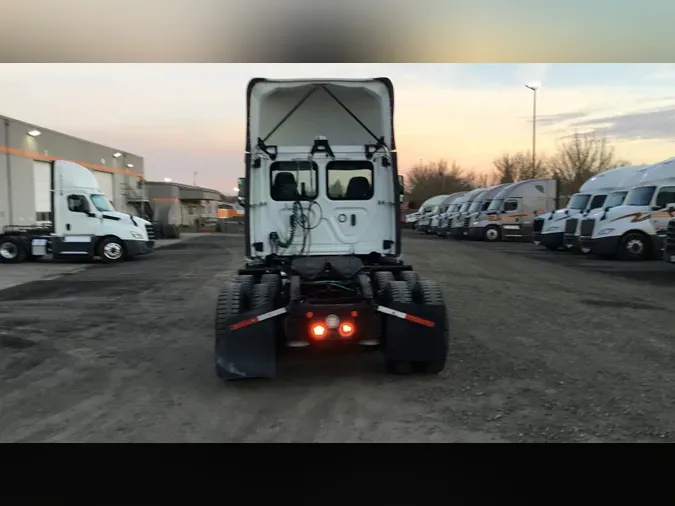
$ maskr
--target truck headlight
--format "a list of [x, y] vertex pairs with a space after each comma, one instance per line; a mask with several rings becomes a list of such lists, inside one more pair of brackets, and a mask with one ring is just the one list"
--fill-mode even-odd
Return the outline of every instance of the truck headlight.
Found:
[[145, 239], [144, 238], [143, 234], [133, 231], [131, 231], [131, 235], [136, 239], [143, 240], [141, 239]]
[[598, 235], [603, 236], [601, 235], [606, 235], [610, 234], [616, 230], [613, 228], [603, 228], [605, 229], [601, 229], [598, 233]]
[[479, 226], [480, 224], [480, 222], [478, 221], [474, 221], [472, 224], [473, 227]]
[[552, 226], [554, 227], [550, 227], [544, 232], [557, 232], [562, 230], [561, 227], [557, 226]]

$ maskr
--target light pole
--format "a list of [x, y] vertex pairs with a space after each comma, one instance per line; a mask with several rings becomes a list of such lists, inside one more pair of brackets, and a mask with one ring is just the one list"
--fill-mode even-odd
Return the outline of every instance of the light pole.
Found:
[[193, 174], [193, 186], [197, 186], [196, 184], [198, 172], [197, 174], [196, 170]]
[[533, 120], [532, 143], [532, 174], [535, 175], [536, 165], [536, 116], [537, 94], [537, 90], [541, 87], [541, 83], [537, 82], [526, 84], [525, 87], [533, 91]]

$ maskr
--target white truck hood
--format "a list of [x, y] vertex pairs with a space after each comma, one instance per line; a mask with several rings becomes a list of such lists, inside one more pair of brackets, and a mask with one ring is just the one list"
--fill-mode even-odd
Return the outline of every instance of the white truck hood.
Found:
[[100, 213], [104, 216], [107, 216], [111, 217], [116, 218], [122, 221], [127, 221], [132, 224], [132, 217], [135, 222], [139, 225], [149, 225], [151, 222], [139, 217], [131, 215], [128, 213], [123, 213], [116, 211], [104, 211]]

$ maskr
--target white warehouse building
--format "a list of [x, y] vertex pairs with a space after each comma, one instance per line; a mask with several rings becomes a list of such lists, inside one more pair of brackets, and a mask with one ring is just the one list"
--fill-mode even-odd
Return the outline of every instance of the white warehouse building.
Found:
[[143, 215], [148, 204], [145, 188], [143, 158], [116, 148], [101, 145], [0, 115], [0, 232], [5, 225], [29, 226], [38, 222], [51, 220], [50, 178], [50, 163], [54, 160], [69, 160], [89, 168], [98, 180], [101, 190], [119, 211]]

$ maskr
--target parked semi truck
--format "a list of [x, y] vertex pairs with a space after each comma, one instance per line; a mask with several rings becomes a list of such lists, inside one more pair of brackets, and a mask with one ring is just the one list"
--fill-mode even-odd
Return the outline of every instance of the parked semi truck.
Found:
[[430, 233], [438, 235], [439, 227], [440, 226], [442, 217], [452, 210], [458, 207], [455, 203], [467, 192], [464, 191], [462, 192], [457, 192], [452, 194], [447, 198], [443, 202], [436, 213], [432, 217], [430, 227]]
[[661, 255], [668, 225], [673, 211], [671, 203], [675, 202], [675, 157], [659, 163], [640, 168], [641, 178], [639, 184], [630, 189], [621, 205], [610, 208], [605, 208], [599, 216], [583, 220], [581, 225], [580, 240], [581, 246], [591, 253], [604, 257], [617, 257], [627, 260], [644, 260]]
[[248, 84], [245, 178], [240, 179], [240, 196], [246, 198], [245, 229], [245, 262], [235, 278], [225, 283], [218, 296], [215, 329], [215, 373], [224, 380], [275, 376], [278, 353], [290, 347], [328, 347], [337, 346], [378, 347], [382, 351], [387, 371], [394, 373], [439, 373], [445, 366], [448, 347], [448, 319], [442, 290], [438, 283], [423, 278], [399, 258], [402, 251], [399, 197], [404, 192], [403, 179], [399, 174], [393, 125], [394, 99], [392, 83], [388, 78], [369, 79], [275, 80], [256, 78]]
[[532, 179], [506, 185], [495, 195], [487, 209], [478, 215], [471, 224], [469, 235], [478, 238], [482, 238], [488, 241], [514, 241], [531, 240], [533, 233], [533, 225], [538, 216], [556, 208], [559, 196], [559, 187], [557, 179]]
[[[598, 175], [598, 180], [602, 179], [603, 174], [605, 175], [604, 184], [605, 188], [601, 189], [590, 199], [586, 209], [578, 215], [567, 219], [563, 239], [564, 247], [570, 251], [575, 251], [587, 254], [590, 249], [581, 247], [580, 239], [581, 233], [581, 224], [584, 219], [597, 217], [601, 215], [604, 209], [616, 207], [624, 202], [621, 196], [625, 197], [630, 189], [642, 179], [644, 165], [624, 167]], [[614, 191], [609, 185], [615, 185]], [[602, 192], [608, 192], [603, 197]]]
[[673, 214], [674, 218], [669, 220], [666, 232], [666, 236], [664, 244], [663, 253], [663, 257], [664, 261], [675, 264], [675, 202], [669, 204], [669, 208]]
[[132, 215], [115, 211], [109, 200], [102, 192], [96, 178], [88, 168], [72, 162], [59, 160], [51, 162], [49, 195], [44, 197], [51, 202], [51, 221], [31, 226], [8, 225], [0, 235], [0, 263], [17, 263], [36, 260], [49, 255], [55, 259], [67, 258], [90, 259], [98, 257], [105, 263], [121, 262], [126, 259], [152, 252], [154, 244], [154, 232], [151, 222]]
[[[534, 224], [534, 242], [552, 250], [559, 250], [565, 246], [565, 234], [567, 229], [568, 237], [572, 240], [579, 221], [584, 212], [602, 208], [608, 194], [623, 187], [622, 182], [626, 174], [636, 169], [632, 167], [620, 167], [605, 171], [588, 179], [570, 199], [565, 208], [555, 210], [538, 217]], [[570, 219], [576, 220], [571, 222], [570, 228], [567, 227]]]
[[463, 238], [469, 231], [464, 229], [465, 218], [470, 213], [474, 211], [476, 207], [481, 206], [480, 198], [487, 189], [488, 188], [478, 188], [469, 192], [464, 196], [466, 197], [462, 205], [449, 221], [447, 235], [456, 238]]
[[456, 215], [467, 210], [471, 202], [471, 191], [465, 192], [456, 199], [440, 217], [436, 233], [440, 237], [448, 237], [450, 232], [450, 227], [452, 222]]
[[426, 201], [422, 209], [422, 213], [416, 225], [416, 230], [426, 233], [430, 233], [430, 228], [432, 217], [437, 214], [439, 209], [442, 204], [450, 195], [444, 194], [442, 195], [434, 196]]
[[[466, 236], [470, 239], [480, 239], [484, 238], [483, 234], [479, 234], [474, 224], [479, 222], [477, 220], [487, 211], [496, 196], [505, 188], [511, 185], [513, 183], [506, 183], [494, 186], [486, 190], [480, 197], [481, 201], [479, 205], [475, 205], [474, 210], [469, 212], [467, 216], [465, 216], [463, 225], [466, 230]], [[489, 235], [493, 235], [491, 231]]]

